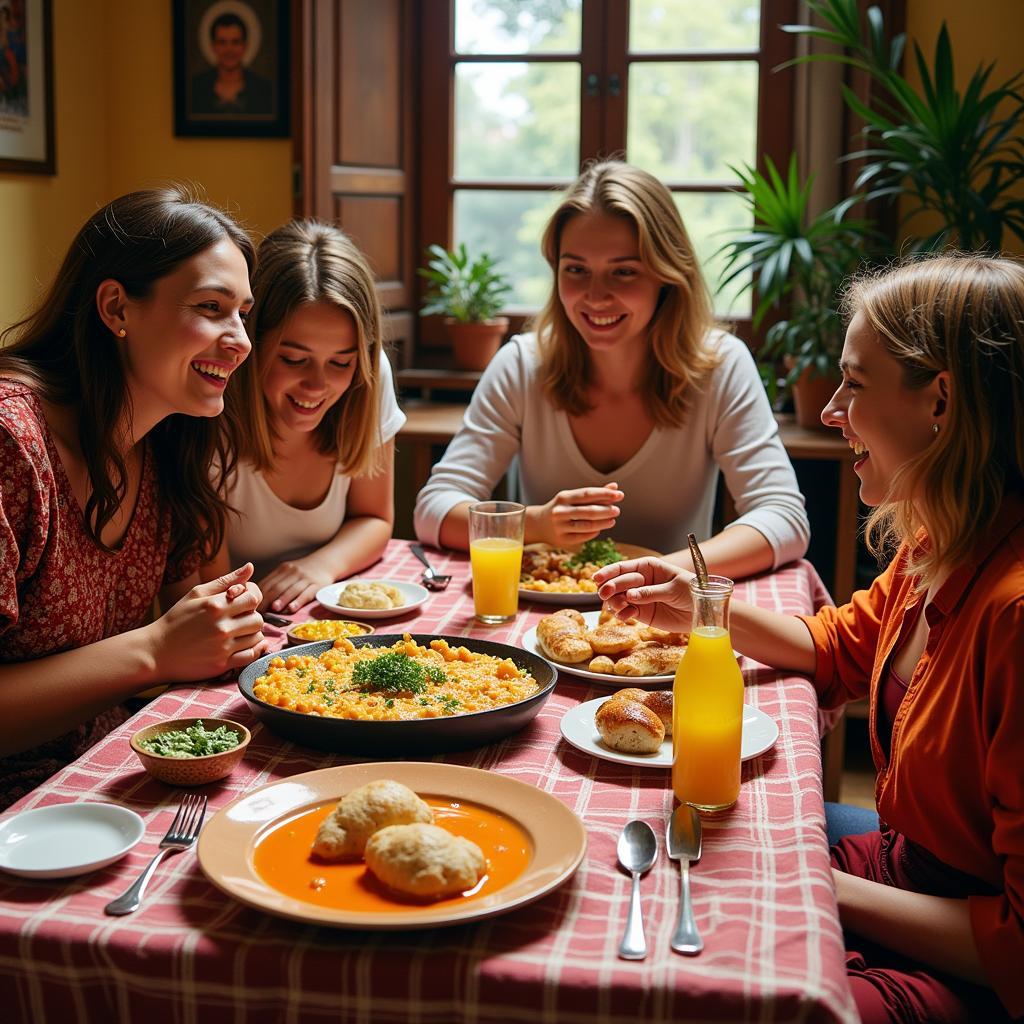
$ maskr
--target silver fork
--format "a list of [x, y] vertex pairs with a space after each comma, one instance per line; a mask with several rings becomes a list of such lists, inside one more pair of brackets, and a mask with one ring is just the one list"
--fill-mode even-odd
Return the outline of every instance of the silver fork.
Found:
[[106, 905], [105, 910], [107, 915], [118, 916], [130, 914], [139, 908], [146, 886], [164, 855], [169, 851], [183, 851], [193, 846], [201, 828], [207, 807], [207, 797], [189, 793], [183, 798], [176, 815], [160, 844], [157, 853], [133, 885], [123, 894]]
[[423, 584], [430, 590], [439, 591], [445, 589], [451, 581], [451, 575], [437, 573], [427, 559], [422, 547], [418, 544], [410, 544], [413, 553], [426, 568], [422, 575]]

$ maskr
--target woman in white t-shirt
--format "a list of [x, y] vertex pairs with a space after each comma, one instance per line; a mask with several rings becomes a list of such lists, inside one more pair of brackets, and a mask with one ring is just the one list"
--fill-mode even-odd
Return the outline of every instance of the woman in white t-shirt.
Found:
[[290, 612], [311, 600], [319, 588], [370, 565], [380, 557], [393, 530], [393, 438], [406, 420], [396, 402], [389, 362], [382, 346], [380, 309], [370, 268], [360, 250], [337, 227], [310, 220], [295, 220], [270, 233], [258, 249], [258, 268], [251, 281], [255, 303], [248, 327], [254, 350], [237, 385], [228, 391], [224, 423], [238, 454], [238, 463], [229, 474], [228, 501], [237, 513], [229, 519], [227, 547], [205, 571], [211, 578], [241, 557], [254, 563], [266, 609]]
[[[514, 338], [498, 353], [477, 387], [461, 429], [418, 497], [415, 514], [416, 534], [427, 543], [461, 549], [468, 548], [468, 505], [487, 497], [518, 454], [520, 498], [527, 506], [526, 539], [561, 546], [581, 543], [607, 530], [617, 540], [656, 548], [677, 563], [692, 569], [685, 536], [696, 533], [710, 569], [732, 577], [749, 575], [803, 556], [810, 535], [804, 504], [754, 362], [743, 341], [715, 328], [710, 297], [684, 226], [669, 190], [649, 173], [620, 161], [592, 164], [569, 189], [545, 230], [541, 248], [555, 275], [553, 291], [536, 320], [534, 333]], [[738, 517], [723, 531], [711, 537], [715, 491], [720, 471], [734, 501]]]

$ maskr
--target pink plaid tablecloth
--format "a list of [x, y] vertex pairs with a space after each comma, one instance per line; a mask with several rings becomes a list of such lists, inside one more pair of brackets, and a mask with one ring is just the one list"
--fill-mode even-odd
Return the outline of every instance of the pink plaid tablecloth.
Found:
[[[668, 948], [679, 900], [679, 868], [664, 855], [641, 883], [650, 954], [644, 962], [616, 958], [627, 910], [629, 878], [616, 867], [615, 842], [627, 819], [645, 818], [661, 837], [673, 804], [667, 771], [612, 764], [579, 752], [560, 740], [559, 719], [570, 706], [610, 692], [564, 674], [536, 720], [520, 733], [490, 747], [434, 758], [514, 776], [560, 799], [582, 819], [589, 837], [586, 857], [573, 879], [535, 904], [477, 924], [414, 932], [354, 932], [306, 926], [238, 905], [206, 881], [193, 852], [167, 857], [157, 871], [141, 910], [130, 917], [107, 918], [102, 907], [130, 884], [153, 855], [182, 793], [144, 775], [128, 745], [129, 734], [146, 724], [170, 717], [225, 715], [249, 724], [254, 736], [245, 760], [228, 780], [207, 786], [212, 812], [264, 783], [346, 761], [284, 742], [256, 722], [234, 684], [172, 689], [8, 812], [70, 801], [111, 801], [134, 809], [147, 821], [146, 838], [114, 866], [76, 879], [33, 882], [0, 875], [0, 1003], [3, 1019], [39, 1022], [277, 1022], [282, 1021], [447, 1022], [854, 1021], [825, 838], [816, 701], [808, 681], [744, 663], [748, 701], [777, 721], [781, 733], [773, 749], [745, 764], [741, 797], [728, 817], [705, 821], [703, 857], [691, 872], [696, 918], [707, 945], [699, 958], [684, 958]], [[436, 567], [455, 574], [451, 587], [393, 625], [398, 629], [477, 636], [515, 643], [550, 607], [531, 605], [508, 627], [483, 630], [473, 624], [466, 557], [434, 554]], [[737, 587], [737, 595], [788, 612], [810, 611], [827, 597], [812, 566], [801, 562]], [[417, 580], [421, 569], [405, 543], [395, 541], [371, 575]]]

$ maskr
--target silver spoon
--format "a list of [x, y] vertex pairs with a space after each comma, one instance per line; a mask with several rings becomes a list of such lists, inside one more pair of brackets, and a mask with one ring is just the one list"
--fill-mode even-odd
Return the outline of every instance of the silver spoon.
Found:
[[411, 550], [426, 568], [422, 576], [423, 583], [428, 589], [438, 591], [445, 589], [448, 585], [452, 577], [448, 574], [441, 574], [436, 572], [428, 561], [422, 548], [419, 544], [411, 544]]
[[619, 956], [624, 959], [635, 960], [646, 958], [647, 946], [643, 928], [639, 886], [640, 876], [652, 867], [658, 855], [658, 840], [652, 828], [645, 821], [633, 820], [626, 824], [618, 840], [617, 849], [618, 860], [622, 867], [632, 875], [631, 897], [625, 932], [619, 948]]

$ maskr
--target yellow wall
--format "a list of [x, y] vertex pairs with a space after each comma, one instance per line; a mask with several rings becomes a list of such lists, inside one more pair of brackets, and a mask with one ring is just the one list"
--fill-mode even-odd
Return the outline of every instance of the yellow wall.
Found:
[[[932, 64], [935, 44], [941, 24], [945, 20], [952, 42], [957, 85], [962, 88], [977, 66], [996, 63], [989, 81], [989, 86], [1002, 82], [1024, 69], [1024, 0], [907, 0], [907, 19], [908, 47], [915, 41], [920, 45], [928, 64]], [[1004, 251], [1024, 256], [1024, 242], [1006, 231], [1003, 238]], [[912, 54], [908, 54], [905, 67], [909, 80], [915, 84], [919, 81]], [[922, 222], [913, 226], [922, 232], [927, 230]]]
[[53, 15], [57, 175], [49, 176], [0, 174], [0, 218], [5, 255], [0, 281], [0, 329], [13, 322], [37, 300], [78, 228], [96, 207], [125, 192], [173, 178], [187, 179], [203, 185], [211, 200], [228, 208], [259, 235], [290, 217], [291, 144], [289, 140], [175, 138], [173, 131], [171, 4], [157, 0], [53, 0]]

